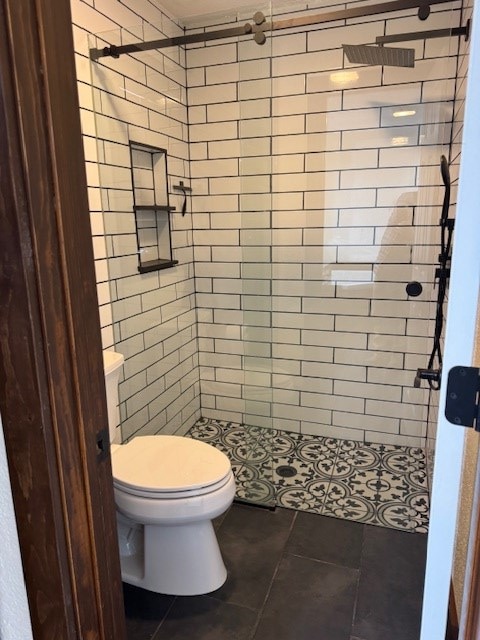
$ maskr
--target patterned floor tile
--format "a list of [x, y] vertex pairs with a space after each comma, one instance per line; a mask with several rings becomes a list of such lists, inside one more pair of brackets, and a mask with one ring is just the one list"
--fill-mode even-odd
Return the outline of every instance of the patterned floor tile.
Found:
[[429, 503], [424, 453], [422, 449], [313, 436], [202, 418], [194, 426], [187, 435], [209, 443], [223, 451], [229, 456], [236, 480], [238, 498], [271, 506], [275, 504], [292, 509], [407, 531], [426, 533], [428, 528]]

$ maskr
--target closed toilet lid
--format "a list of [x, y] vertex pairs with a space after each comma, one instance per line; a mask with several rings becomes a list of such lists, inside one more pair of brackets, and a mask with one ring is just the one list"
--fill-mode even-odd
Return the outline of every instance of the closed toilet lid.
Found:
[[215, 484], [222, 480], [229, 474], [231, 467], [228, 457], [216, 448], [203, 442], [186, 437], [157, 435], [136, 437], [128, 443], [117, 448], [112, 456], [112, 465], [115, 484], [119, 484], [131, 489], [155, 492], [169, 492], [190, 491]]

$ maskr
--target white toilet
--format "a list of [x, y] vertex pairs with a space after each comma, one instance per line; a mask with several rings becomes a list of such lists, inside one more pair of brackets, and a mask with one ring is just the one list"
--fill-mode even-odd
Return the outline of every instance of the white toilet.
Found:
[[225, 581], [227, 575], [211, 520], [224, 513], [232, 503], [235, 493], [235, 484], [230, 462], [226, 455], [212, 446], [186, 437], [157, 435], [136, 437], [125, 445], [115, 444], [115, 429], [118, 422], [118, 382], [123, 359], [123, 355], [110, 351], [104, 351], [104, 359], [115, 500], [116, 504], [122, 575], [122, 581], [159, 593], [177, 595], [198, 595], [217, 590]]

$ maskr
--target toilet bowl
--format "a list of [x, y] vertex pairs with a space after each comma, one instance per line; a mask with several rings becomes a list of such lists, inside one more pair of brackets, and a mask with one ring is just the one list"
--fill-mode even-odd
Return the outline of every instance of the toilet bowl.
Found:
[[[229, 458], [209, 444], [184, 437], [166, 435], [140, 436], [123, 445], [114, 444], [115, 414], [110, 403], [117, 402], [118, 374], [124, 358], [112, 352], [104, 352], [109, 418], [114, 423], [111, 430], [113, 483], [116, 508], [122, 576], [122, 581], [156, 592], [174, 595], [199, 595], [216, 590], [225, 582], [227, 575], [211, 520], [224, 513], [232, 503], [235, 493], [235, 484]], [[116, 369], [107, 359], [115, 357], [117, 365]], [[117, 384], [113, 384], [110, 376], [117, 374]]]

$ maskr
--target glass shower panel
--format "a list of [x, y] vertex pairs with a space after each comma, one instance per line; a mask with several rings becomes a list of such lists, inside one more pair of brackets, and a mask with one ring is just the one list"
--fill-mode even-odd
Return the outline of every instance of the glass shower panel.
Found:
[[[91, 173], [91, 195], [97, 199], [92, 205], [95, 224], [93, 229], [101, 316], [104, 345], [117, 350], [126, 357], [119, 389], [123, 441], [133, 436], [159, 433], [184, 435], [200, 415], [199, 383], [193, 260], [192, 215], [192, 199], [186, 195], [186, 214], [182, 216], [183, 194], [174, 188], [183, 184], [189, 187], [185, 52], [180, 46], [122, 55], [118, 58], [104, 57], [90, 63], [94, 98], [94, 122], [88, 134], [96, 137], [97, 162], [86, 165]], [[121, 45], [183, 34], [183, 29], [165, 21], [163, 34], [149, 24], [98, 34], [91, 41], [91, 47], [101, 49], [107, 45]], [[153, 252], [153, 264], [140, 259], [149, 249]], [[93, 177], [94, 170], [99, 172], [97, 182]]]
[[[242, 389], [243, 411], [246, 439], [246, 456], [238, 493], [246, 501], [274, 507], [275, 495], [273, 480], [273, 459], [272, 374], [272, 287], [272, 198], [271, 187], [272, 157], [271, 152], [272, 130], [271, 106], [272, 88], [271, 66], [272, 40], [269, 36], [261, 46], [252, 37], [239, 39], [238, 45], [239, 160], [240, 260], [240, 301], [242, 316], [241, 336], [243, 349], [243, 382]], [[255, 8], [269, 22], [271, 14], [271, 5], [263, 5]], [[240, 21], [252, 21], [253, 15], [240, 15]], [[256, 12], [256, 22], [261, 27], [261, 19]]]
[[[273, 64], [275, 91], [273, 99], [273, 201], [278, 202], [273, 215], [273, 357], [287, 359], [288, 375], [274, 377], [273, 415], [285, 429], [313, 435], [393, 446], [424, 447], [429, 390], [413, 386], [417, 368], [426, 366], [433, 339], [435, 266], [439, 251], [439, 222], [443, 192], [440, 169], [440, 155], [448, 155], [451, 127], [455, 62], [448, 39], [407, 42], [401, 46], [416, 48], [415, 69], [350, 65], [343, 55], [342, 42], [375, 42], [375, 35], [420, 30], [414, 10], [411, 17], [381, 16], [289, 35], [275, 37]], [[458, 17], [440, 8], [432, 14], [431, 28], [456, 24]], [[418, 297], [407, 295], [406, 284], [417, 280], [423, 289]]]

